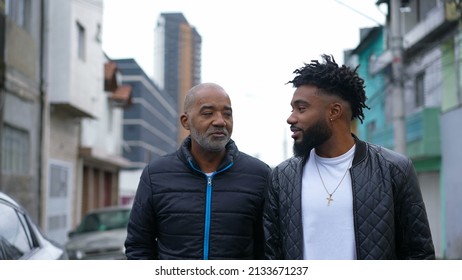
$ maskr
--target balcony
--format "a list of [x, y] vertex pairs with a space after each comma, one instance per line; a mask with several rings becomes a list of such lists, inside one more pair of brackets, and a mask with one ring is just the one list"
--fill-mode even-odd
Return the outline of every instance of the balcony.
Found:
[[422, 21], [417, 24], [408, 32], [404, 35], [403, 42], [403, 48], [406, 53], [417, 50], [430, 43], [435, 41], [435, 37], [441, 36], [443, 30], [456, 26], [458, 17], [454, 3], [445, 3], [445, 4], [434, 7]]
[[440, 118], [440, 108], [426, 108], [421, 111], [410, 116], [406, 120], [406, 125], [407, 155], [415, 160], [420, 159], [426, 159], [441, 156], [441, 152], [440, 125], [439, 126]]
[[[440, 108], [424, 108], [424, 109], [406, 118], [406, 139], [407, 143], [406, 148], [406, 154], [415, 161], [420, 161], [430, 159], [441, 156], [440, 137]], [[394, 145], [394, 132], [392, 124], [373, 133], [371, 142], [388, 148], [393, 149]]]
[[[442, 5], [439, 5], [433, 8], [423, 20], [419, 22], [403, 36], [403, 45], [404, 57], [408, 57], [409, 55], [435, 41], [435, 39], [445, 33], [441, 31], [456, 27], [460, 16], [455, 3], [451, 2], [446, 2]], [[390, 48], [387, 48], [381, 55], [371, 62], [370, 69], [370, 73], [373, 75], [379, 73], [389, 66], [390, 66], [393, 60], [393, 54]]]

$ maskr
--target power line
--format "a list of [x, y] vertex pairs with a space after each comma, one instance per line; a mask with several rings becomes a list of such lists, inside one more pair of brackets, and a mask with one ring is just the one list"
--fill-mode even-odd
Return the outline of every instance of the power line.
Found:
[[359, 11], [352, 7], [338, 0], [332, 0], [344, 6], [358, 14], [372, 21], [381, 26], [383, 24], [381, 23], [375, 19], [365, 14], [360, 11]]

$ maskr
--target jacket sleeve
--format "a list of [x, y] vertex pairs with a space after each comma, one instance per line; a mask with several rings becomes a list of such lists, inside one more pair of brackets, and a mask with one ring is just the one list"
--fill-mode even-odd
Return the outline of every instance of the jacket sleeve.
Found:
[[[261, 206], [261, 210], [257, 219], [256, 225], [254, 231], [254, 245], [255, 259], [264, 259], [264, 249], [265, 243], [263, 225], [263, 217], [265, 196], [264, 198]], [[271, 177], [271, 170], [268, 166], [267, 176], [265, 177], [264, 184], [264, 190], [263, 194], [268, 191], [269, 184]]]
[[263, 219], [264, 233], [265, 245], [264, 249], [265, 253], [265, 259], [276, 260], [283, 259], [281, 247], [280, 229], [279, 220], [279, 196], [277, 191], [279, 187], [276, 173], [277, 171], [277, 167], [272, 173], [271, 178], [269, 181], [269, 185], [265, 194], [265, 202]]
[[135, 197], [131, 212], [127, 229], [127, 237], [125, 243], [126, 252], [125, 252], [127, 259], [158, 259], [157, 248], [157, 232], [154, 209], [152, 203], [152, 194], [150, 184], [148, 165], [143, 171], [141, 176]]
[[262, 212], [264, 211], [261, 211], [259, 217], [257, 217], [257, 222], [255, 223], [254, 230], [254, 237], [253, 235], [254, 243], [254, 256], [256, 260], [264, 259], [264, 242], [263, 231]]
[[404, 176], [400, 177], [402, 181], [398, 193], [397, 200], [395, 206], [397, 210], [396, 215], [397, 231], [396, 233], [397, 259], [435, 259], [435, 253], [429, 223], [416, 172], [410, 160], [408, 160], [406, 167]]

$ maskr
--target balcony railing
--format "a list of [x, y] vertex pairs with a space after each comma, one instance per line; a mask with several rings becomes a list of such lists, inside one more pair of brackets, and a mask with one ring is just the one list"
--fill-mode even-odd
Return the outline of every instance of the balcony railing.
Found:
[[[406, 154], [413, 159], [423, 159], [435, 157], [439, 157], [441, 155], [440, 138], [440, 108], [424, 108], [424, 109], [406, 118]], [[394, 148], [394, 132], [392, 124], [386, 127], [378, 130], [372, 134], [371, 142], [392, 149]]]

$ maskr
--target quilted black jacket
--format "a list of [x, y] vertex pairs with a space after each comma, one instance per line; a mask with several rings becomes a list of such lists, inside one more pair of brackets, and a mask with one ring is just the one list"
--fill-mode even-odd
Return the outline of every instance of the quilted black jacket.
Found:
[[[434, 248], [426, 212], [416, 174], [411, 161], [402, 155], [379, 146], [361, 141], [355, 137], [356, 143], [356, 149], [352, 167], [350, 171], [353, 191], [353, 210], [356, 246], [356, 254], [358, 259], [435, 259]], [[271, 185], [267, 194], [264, 217], [265, 249], [265, 258], [270, 259], [303, 259], [303, 242], [301, 210], [301, 181], [303, 166], [307, 159], [293, 157], [278, 165], [273, 171]]]
[[177, 152], [153, 160], [143, 171], [136, 194], [128, 225], [128, 234], [125, 243], [127, 259], [263, 259], [263, 232], [262, 219], [264, 196], [264, 191], [267, 187], [271, 170], [265, 163], [239, 151], [231, 139], [226, 147], [227, 154], [217, 171], [210, 175], [202, 173], [190, 153], [191, 140], [188, 136]]

